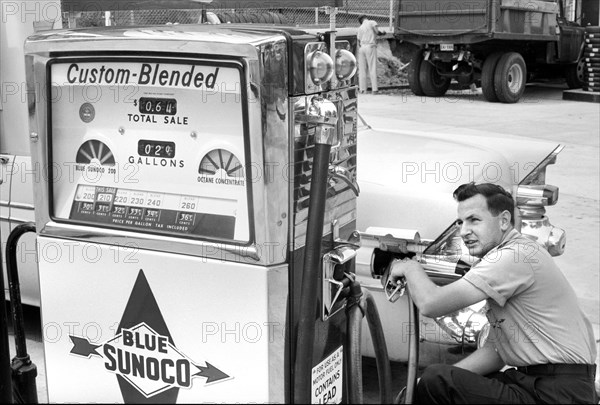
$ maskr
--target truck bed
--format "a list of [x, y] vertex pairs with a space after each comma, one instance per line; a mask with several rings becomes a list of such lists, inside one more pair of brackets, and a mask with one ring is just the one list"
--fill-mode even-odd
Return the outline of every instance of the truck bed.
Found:
[[395, 35], [399, 39], [418, 44], [433, 43], [475, 43], [492, 39], [557, 41], [556, 28], [559, 6], [555, 0], [399, 0], [398, 13], [396, 20]]

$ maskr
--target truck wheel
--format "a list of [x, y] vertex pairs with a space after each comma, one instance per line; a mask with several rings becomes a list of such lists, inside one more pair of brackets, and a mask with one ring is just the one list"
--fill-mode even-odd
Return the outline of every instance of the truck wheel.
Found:
[[579, 63], [569, 65], [566, 67], [565, 74], [566, 82], [569, 88], [570, 89], [581, 88], [584, 82], [584, 77], [585, 61], [582, 57], [578, 62]]
[[498, 62], [494, 74], [494, 86], [496, 94], [500, 102], [507, 103], [517, 103], [522, 96], [525, 88], [527, 73], [525, 62], [521, 55], [516, 52], [508, 52], [503, 55]]
[[222, 24], [231, 23], [235, 22], [234, 13], [227, 12], [224, 12], [222, 13], [217, 14]]
[[486, 100], [490, 102], [497, 102], [498, 100], [494, 87], [494, 76], [495, 70], [499, 60], [503, 54], [502, 52], [496, 52], [489, 55], [484, 61], [481, 77], [481, 86], [483, 95]]
[[415, 53], [407, 68], [407, 79], [409, 87], [413, 93], [418, 96], [423, 96], [424, 94], [420, 83], [419, 76], [420, 69], [422, 61], [422, 52], [419, 51]]
[[419, 79], [422, 90], [425, 95], [431, 97], [439, 97], [444, 95], [450, 86], [450, 78], [442, 76], [438, 73], [435, 66], [431, 63], [427, 61], [422, 61], [419, 75]]

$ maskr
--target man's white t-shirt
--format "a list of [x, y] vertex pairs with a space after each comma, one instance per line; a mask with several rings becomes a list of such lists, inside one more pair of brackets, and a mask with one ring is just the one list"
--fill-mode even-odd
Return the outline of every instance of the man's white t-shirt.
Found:
[[376, 21], [365, 19], [358, 29], [357, 38], [359, 42], [360, 46], [372, 45], [376, 45], [377, 41], [376, 42], [378, 32], [377, 23]]
[[500, 245], [489, 252], [466, 273], [464, 278], [487, 295], [489, 309], [487, 316], [491, 326], [488, 340], [495, 348], [505, 363], [511, 366], [522, 366], [551, 363], [593, 364], [596, 357], [596, 348], [592, 325], [580, 308], [574, 291], [546, 249], [534, 241], [521, 235], [518, 231], [512, 230], [506, 236]]

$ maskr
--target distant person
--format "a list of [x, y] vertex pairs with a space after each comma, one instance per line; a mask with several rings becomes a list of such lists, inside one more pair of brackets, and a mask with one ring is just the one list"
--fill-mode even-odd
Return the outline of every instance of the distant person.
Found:
[[377, 36], [385, 33], [378, 30], [377, 22], [368, 19], [365, 15], [361, 15], [358, 20], [360, 24], [357, 36], [359, 48], [358, 53], [359, 85], [359, 89], [360, 93], [365, 93], [367, 89], [367, 71], [371, 80], [371, 87], [374, 95], [378, 93], [377, 72]]

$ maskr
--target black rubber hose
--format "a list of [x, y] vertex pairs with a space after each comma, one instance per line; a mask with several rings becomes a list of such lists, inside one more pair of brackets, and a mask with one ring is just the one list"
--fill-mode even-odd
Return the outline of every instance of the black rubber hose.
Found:
[[347, 319], [348, 323], [347, 344], [347, 354], [348, 360], [347, 364], [348, 394], [348, 403], [353, 404], [362, 404], [364, 396], [363, 385], [361, 343], [362, 321], [363, 315], [358, 305], [356, 305], [348, 312]]
[[318, 282], [321, 264], [321, 243], [323, 235], [323, 226], [328, 184], [328, 173], [331, 145], [327, 144], [315, 143], [310, 192], [304, 263], [300, 294], [299, 321], [297, 331], [294, 384], [294, 395], [295, 403], [310, 403], [312, 398], [311, 393], [311, 380], [317, 304]]
[[357, 282], [353, 281], [350, 286], [351, 294], [348, 299], [347, 322], [347, 332], [346, 355], [348, 359], [347, 364], [348, 397], [347, 402], [350, 404], [362, 404], [364, 400], [362, 365], [361, 340], [363, 312], [359, 303], [362, 302], [362, 292], [360, 286]]
[[416, 386], [418, 366], [419, 348], [419, 310], [408, 293], [409, 317], [409, 325], [412, 326], [412, 330], [409, 336], [408, 368], [407, 377], [407, 390], [405, 399], [405, 403], [413, 404]]
[[17, 263], [17, 254], [18, 242], [23, 234], [30, 232], [35, 232], [36, 230], [34, 223], [23, 223], [14, 228], [8, 237], [6, 251], [7, 275], [12, 311], [15, 339], [16, 355], [11, 364], [13, 384], [13, 389], [17, 391], [15, 397], [22, 403], [38, 403], [36, 378], [38, 374], [36, 365], [31, 360], [27, 352], [24, 321], [20, 291], [20, 286]]
[[391, 367], [381, 321], [375, 301], [370, 292], [362, 291], [359, 282], [354, 282], [351, 287], [358, 290], [352, 293], [352, 298], [355, 302], [360, 299], [360, 306], [353, 302], [349, 303], [348, 317], [347, 346], [348, 367], [347, 374], [349, 383], [348, 396], [348, 403], [363, 403], [364, 396], [362, 380], [362, 367], [361, 338], [363, 311], [365, 312], [374, 348], [378, 374], [380, 394], [380, 403], [389, 404], [393, 401]]
[[[2, 297], [2, 304], [0, 308], [0, 403], [13, 403], [13, 389], [11, 376], [10, 359], [9, 333], [8, 328], [8, 318], [6, 312], [6, 307], [4, 297]], [[0, 290], [4, 295], [4, 278], [2, 274], [0, 274]], [[0, 264], [2, 257], [1, 248], [0, 250]]]
[[407, 288], [407, 297], [409, 316], [409, 334], [408, 361], [406, 385], [404, 392], [401, 391], [395, 399], [393, 403], [398, 404], [402, 403], [406, 404], [412, 404], [414, 400], [416, 385], [418, 367], [419, 347], [419, 338], [420, 334], [419, 329], [419, 311], [413, 300], [411, 298]]
[[34, 223], [25, 223], [19, 225], [13, 229], [7, 240], [6, 254], [7, 274], [14, 326], [16, 352], [16, 356], [20, 358], [27, 356], [26, 340], [25, 336], [23, 312], [22, 307], [20, 291], [20, 286], [17, 263], [17, 245], [18, 241], [22, 235], [28, 232], [35, 232], [36, 229]]
[[392, 377], [391, 368], [385, 336], [383, 331], [383, 327], [375, 301], [372, 295], [368, 290], [363, 290], [363, 299], [366, 304], [366, 316], [374, 348], [379, 381], [380, 399], [380, 404], [387, 404], [392, 403], [393, 399], [392, 386]]

